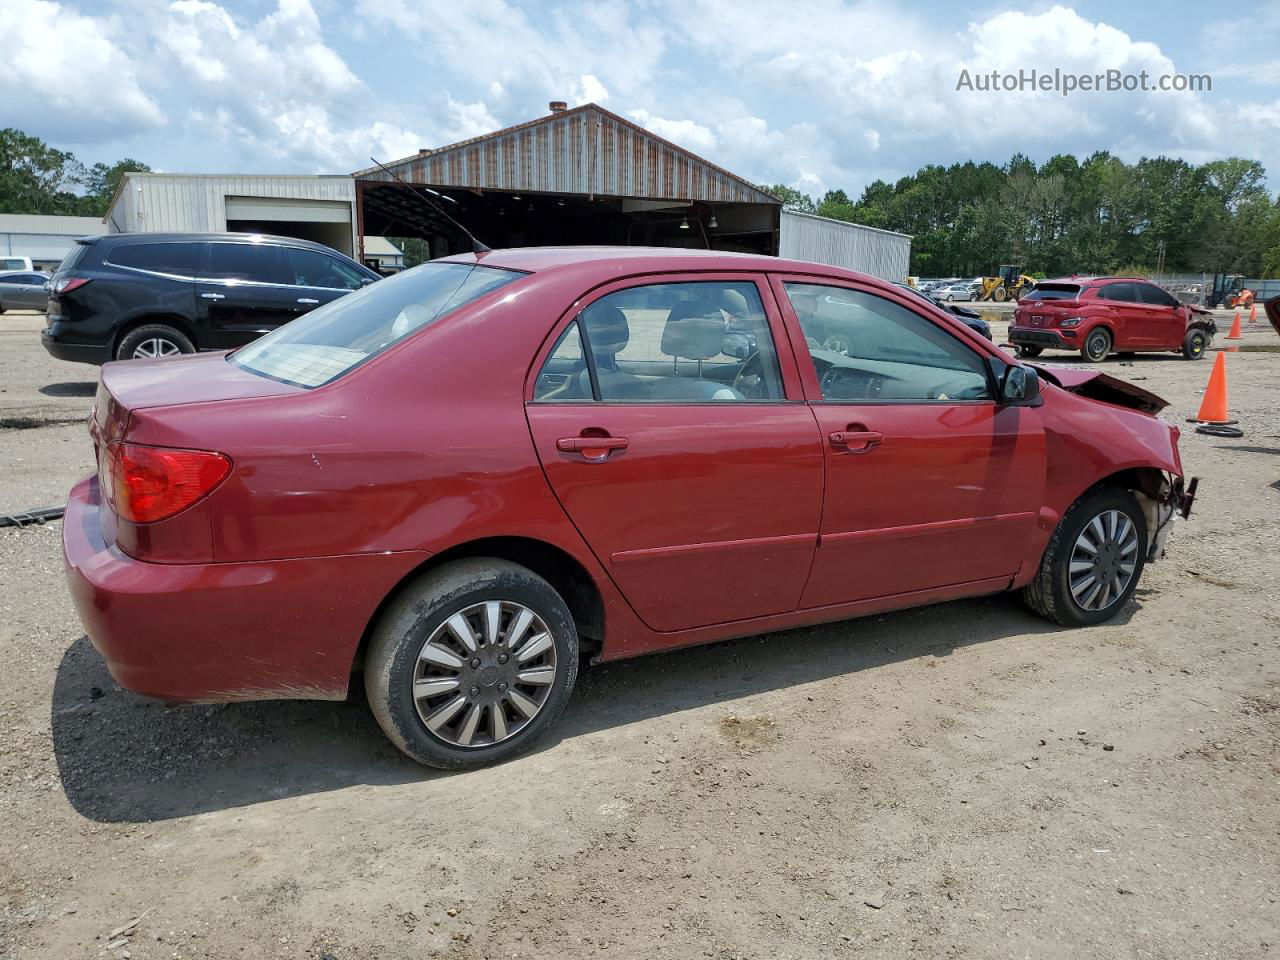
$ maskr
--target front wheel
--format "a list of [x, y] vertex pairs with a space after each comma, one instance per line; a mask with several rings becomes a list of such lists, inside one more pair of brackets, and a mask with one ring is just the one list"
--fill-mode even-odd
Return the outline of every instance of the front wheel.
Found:
[[1083, 358], [1086, 362], [1096, 363], [1105, 360], [1111, 350], [1112, 340], [1108, 330], [1098, 328], [1089, 333], [1080, 351]]
[[1031, 359], [1041, 355], [1043, 348], [1038, 346], [1025, 345], [1021, 344], [1015, 344], [1015, 351], [1018, 357]]
[[1202, 330], [1192, 330], [1185, 337], [1181, 351], [1184, 358], [1188, 360], [1197, 360], [1202, 358], [1208, 345], [1208, 337]]
[[579, 645], [576, 628], [567, 605], [546, 580], [526, 568], [504, 560], [473, 557], [431, 571], [407, 587], [385, 612], [376, 625], [366, 662], [365, 685], [372, 712], [388, 738], [409, 757], [432, 767], [466, 769], [502, 761], [526, 750], [555, 723], [567, 703], [577, 676]]
[[1104, 487], [1085, 495], [1066, 512], [1051, 538], [1035, 579], [1023, 591], [1023, 599], [1036, 614], [1065, 626], [1082, 626], [1104, 622], [1117, 614], [1135, 591], [1144, 567], [1147, 548], [1146, 518], [1132, 492], [1116, 487]]

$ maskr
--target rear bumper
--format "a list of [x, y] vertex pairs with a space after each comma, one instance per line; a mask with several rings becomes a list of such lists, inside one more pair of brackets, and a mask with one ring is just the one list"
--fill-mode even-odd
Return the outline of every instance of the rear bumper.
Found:
[[156, 564], [137, 561], [105, 542], [99, 522], [97, 478], [89, 477], [71, 491], [63, 526], [63, 549], [70, 592], [84, 628], [118, 684], [141, 694], [171, 701], [218, 701], [272, 699], [344, 699], [356, 649], [378, 606], [402, 578], [427, 556], [419, 551], [247, 563]]
[[1012, 326], [1009, 331], [1009, 339], [1010, 343], [1045, 348], [1054, 348], [1074, 350], [1079, 349], [1078, 345], [1067, 341], [1058, 332], [1032, 328]]
[[111, 359], [108, 344], [89, 344], [69, 343], [60, 339], [58, 326], [55, 322], [41, 331], [42, 345], [51, 356], [61, 360], [102, 365]]

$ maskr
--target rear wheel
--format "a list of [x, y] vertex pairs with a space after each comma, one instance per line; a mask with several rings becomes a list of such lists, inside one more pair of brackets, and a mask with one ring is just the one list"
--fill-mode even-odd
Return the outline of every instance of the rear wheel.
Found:
[[1098, 328], [1089, 333], [1080, 351], [1084, 360], [1094, 363], [1104, 361], [1110, 352], [1112, 344], [1112, 337], [1106, 329]]
[[1029, 345], [1017, 344], [1015, 350], [1018, 356], [1024, 358], [1034, 358], [1040, 356], [1043, 350], [1042, 347]]
[[1201, 330], [1190, 330], [1184, 339], [1181, 353], [1186, 360], [1197, 360], [1203, 357], [1207, 347], [1208, 341], [1207, 335]]
[[116, 350], [116, 360], [149, 359], [195, 353], [195, 346], [187, 336], [173, 327], [163, 324], [147, 324], [131, 331], [122, 338]]
[[1143, 571], [1147, 549], [1146, 519], [1132, 492], [1116, 487], [1103, 487], [1086, 494], [1071, 507], [1058, 524], [1043, 557], [1037, 576], [1023, 591], [1024, 602], [1038, 615], [1066, 626], [1080, 626], [1101, 623], [1117, 614], [1134, 592]]
[[428, 766], [459, 769], [476, 767], [505, 760], [529, 748], [555, 722], [566, 705], [576, 679], [579, 647], [575, 624], [563, 599], [545, 580], [523, 566], [497, 559], [477, 558], [458, 561], [430, 572], [406, 588], [385, 612], [375, 628], [366, 664], [365, 687], [374, 716], [390, 740], [407, 755]]

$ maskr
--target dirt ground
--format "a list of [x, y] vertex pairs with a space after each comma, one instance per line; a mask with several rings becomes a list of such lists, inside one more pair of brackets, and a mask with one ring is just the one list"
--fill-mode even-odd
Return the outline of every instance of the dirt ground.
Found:
[[[1246, 350], [1280, 343], [1261, 323], [1228, 360], [1232, 408], [1247, 436], [1232, 441], [1183, 432], [1183, 461], [1203, 482], [1196, 516], [1176, 530], [1167, 559], [1149, 568], [1133, 604], [1111, 624], [1069, 632], [1033, 618], [1011, 596], [966, 601], [586, 669], [563, 721], [537, 752], [492, 770], [450, 775], [417, 768], [386, 743], [362, 703], [276, 703], [167, 708], [118, 689], [84, 636], [63, 586], [58, 524], [0, 532], [0, 955], [17, 958], [450, 958], [547, 957], [716, 958], [937, 957], [1256, 958], [1280, 954], [1280, 754], [1280, 401], [1280, 353]], [[40, 316], [0, 316], [0, 513], [57, 503], [92, 464], [85, 426], [96, 370], [50, 360], [38, 344]], [[1171, 400], [1165, 417], [1177, 423], [1196, 411], [1211, 363], [1141, 356], [1104, 367]]]

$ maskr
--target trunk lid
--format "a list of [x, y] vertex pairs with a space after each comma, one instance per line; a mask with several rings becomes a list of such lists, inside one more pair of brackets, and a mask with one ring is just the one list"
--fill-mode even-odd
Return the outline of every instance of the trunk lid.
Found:
[[1026, 327], [1053, 327], [1066, 317], [1074, 315], [1082, 307], [1079, 299], [1081, 288], [1078, 284], [1054, 283], [1041, 283], [1019, 300], [1014, 313], [1014, 325]]
[[226, 360], [226, 353], [206, 353], [181, 357], [108, 363], [102, 367], [91, 432], [97, 442], [103, 443], [123, 437], [132, 411], [146, 408], [298, 393], [303, 388], [273, 380], [251, 373]]

